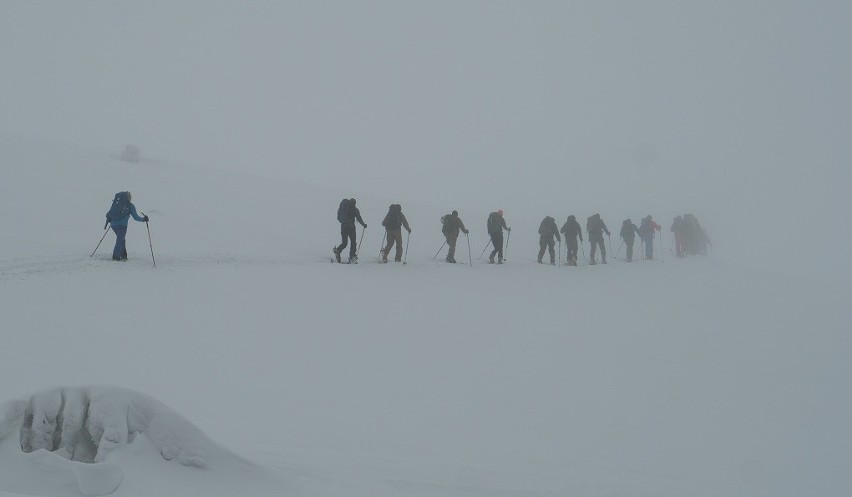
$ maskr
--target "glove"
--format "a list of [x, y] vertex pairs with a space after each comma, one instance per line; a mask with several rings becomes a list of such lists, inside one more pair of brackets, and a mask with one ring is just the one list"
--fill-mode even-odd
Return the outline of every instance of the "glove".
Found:
[[467, 235], [468, 233], [469, 235], [469, 230], [464, 230], [463, 233]]
[[510, 232], [511, 232], [512, 229], [509, 227], [507, 227], [507, 231]]
[[367, 228], [367, 224], [366, 223], [361, 225], [364, 227], [362, 228], [366, 229]]
[[409, 234], [411, 233], [412, 229], [408, 228], [407, 230]]
[[146, 214], [143, 218], [144, 223], [145, 222], [148, 222], [149, 220], [149, 218]]

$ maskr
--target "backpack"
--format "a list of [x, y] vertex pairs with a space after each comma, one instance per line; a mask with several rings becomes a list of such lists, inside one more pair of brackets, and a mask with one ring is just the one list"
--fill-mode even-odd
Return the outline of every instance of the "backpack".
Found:
[[390, 208], [388, 213], [386, 217], [386, 223], [384, 223], [385, 227], [392, 230], [397, 230], [401, 228], [402, 224], [401, 217], [401, 207], [397, 204], [393, 204]]
[[339, 208], [337, 214], [337, 218], [340, 223], [346, 223], [350, 209], [350, 204], [349, 199], [343, 199], [340, 203]]
[[442, 233], [446, 234], [450, 229], [450, 222], [451, 214], [447, 214], [443, 216], [442, 215], [440, 219], [442, 226]]
[[552, 217], [548, 216], [541, 222], [538, 233], [544, 236], [550, 235], [552, 236], [554, 232], [552, 223], [555, 221]]
[[125, 191], [116, 193], [113, 200], [110, 208], [106, 215], [106, 218], [111, 221], [129, 215], [131, 211], [130, 206], [130, 193]]
[[489, 234], [493, 234], [501, 231], [500, 217], [495, 211], [489, 215], [487, 223], [487, 230]]

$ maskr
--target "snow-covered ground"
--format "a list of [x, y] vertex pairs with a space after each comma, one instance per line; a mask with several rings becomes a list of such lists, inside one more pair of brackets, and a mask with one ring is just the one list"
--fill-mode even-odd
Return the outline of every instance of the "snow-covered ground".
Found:
[[[0, 432], [0, 495], [60, 496], [104, 492], [114, 482], [117, 496], [253, 495], [380, 496], [840, 496], [852, 488], [851, 420], [850, 283], [733, 262], [725, 253], [725, 229], [708, 225], [720, 256], [675, 260], [664, 238], [664, 262], [554, 268], [536, 264], [538, 215], [501, 204], [513, 229], [506, 265], [451, 265], [430, 260], [442, 242], [438, 217], [456, 207], [470, 228], [474, 260], [485, 245], [484, 220], [492, 206], [407, 205], [404, 199], [378, 198], [150, 159], [136, 165], [118, 160], [116, 152], [4, 137], [0, 143], [0, 225], [4, 231], [0, 268], [2, 333], [0, 399], [10, 410]], [[158, 423], [135, 423], [139, 436], [124, 434], [98, 464], [68, 461], [43, 451], [23, 453], [21, 429], [38, 422], [24, 414], [56, 412], [56, 388], [66, 389], [60, 411], [107, 403], [119, 413], [143, 411]], [[148, 214], [157, 268], [153, 267], [145, 224], [130, 222], [127, 263], [111, 262], [112, 233], [91, 259], [112, 194], [129, 189], [139, 210]], [[368, 226], [359, 265], [329, 264], [330, 248], [339, 239], [335, 213], [340, 197], [356, 195]], [[390, 202], [401, 202], [413, 228], [407, 265], [376, 263], [382, 218]], [[614, 232], [623, 218], [647, 213], [615, 212], [603, 216]], [[674, 212], [654, 212], [667, 228]], [[467, 260], [469, 249], [462, 238], [457, 258]], [[569, 212], [551, 212], [560, 222]]]

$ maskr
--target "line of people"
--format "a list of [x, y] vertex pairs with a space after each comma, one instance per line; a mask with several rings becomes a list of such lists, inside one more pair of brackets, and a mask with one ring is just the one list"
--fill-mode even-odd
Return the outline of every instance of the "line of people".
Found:
[[[556, 265], [556, 242], [565, 239], [567, 250], [567, 265], [577, 266], [579, 247], [584, 241], [582, 228], [575, 215], [570, 215], [560, 229], [552, 216], [543, 218], [538, 230], [540, 248], [537, 259], [541, 264], [546, 251], [549, 255], [550, 264]], [[706, 254], [708, 245], [712, 246], [706, 233], [692, 214], [675, 217], [671, 229], [675, 236], [677, 256]], [[619, 235], [626, 250], [626, 262], [633, 262], [635, 239], [639, 237], [646, 260], [654, 260], [654, 238], [663, 228], [648, 214], [637, 227], [629, 218], [623, 221]], [[356, 221], [366, 228], [354, 199], [342, 199], [338, 211], [338, 220], [341, 224], [341, 244], [333, 249], [337, 262], [341, 262], [341, 255], [346, 247], [350, 247], [349, 262], [357, 262], [357, 251], [355, 227]], [[412, 229], [399, 204], [391, 204], [382, 224], [386, 231], [381, 252], [382, 261], [387, 263], [391, 249], [396, 246], [395, 262], [402, 261], [402, 228], [410, 234]], [[511, 233], [511, 228], [507, 225], [502, 209], [489, 214], [486, 226], [490, 241], [483, 251], [492, 246], [488, 262], [502, 264], [504, 260], [504, 245], [503, 232]], [[611, 233], [598, 213], [587, 218], [586, 231], [590, 245], [590, 265], [596, 265], [599, 251], [601, 263], [607, 264], [607, 252], [604, 234], [610, 239]], [[441, 217], [442, 230], [448, 250], [445, 262], [456, 263], [455, 254], [459, 233], [470, 234], [457, 211], [453, 211]]]

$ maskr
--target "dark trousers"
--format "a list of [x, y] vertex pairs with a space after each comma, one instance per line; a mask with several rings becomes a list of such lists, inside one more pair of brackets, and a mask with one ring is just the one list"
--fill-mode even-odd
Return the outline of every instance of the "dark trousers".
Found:
[[653, 259], [653, 248], [654, 236], [648, 237], [641, 237], [644, 243], [645, 249], [645, 258], [649, 260]]
[[356, 233], [355, 224], [347, 225], [341, 224], [341, 235], [342, 243], [338, 246], [337, 251], [338, 253], [342, 253], [347, 246], [350, 242], [350, 258], [355, 256], [357, 247], [356, 238]]
[[627, 261], [632, 263], [633, 254], [634, 238], [625, 238], [626, 252]]
[[112, 225], [112, 230], [115, 232], [116, 240], [112, 256], [113, 260], [127, 260], [126, 241], [125, 239], [127, 230], [127, 226]]
[[578, 245], [577, 240], [575, 237], [573, 240], [566, 240], [567, 250], [567, 258], [569, 262], [577, 262]]
[[550, 260], [553, 265], [555, 262], [555, 242], [552, 238], [542, 237], [540, 239], [540, 250], [538, 256], [539, 263], [541, 261], [546, 249], [549, 250]]
[[502, 231], [491, 234], [491, 240], [494, 250], [490, 254], [490, 259], [494, 258], [495, 254], [498, 255], [498, 260], [502, 261], [503, 257], [503, 235]]
[[454, 260], [454, 256], [456, 248], [457, 241], [459, 234], [458, 232], [454, 233], [446, 233], [445, 236], [447, 242], [448, 248], [447, 260]]
[[401, 228], [399, 229], [387, 229], [386, 232], [387, 244], [383, 251], [383, 259], [386, 260], [394, 244], [396, 245], [395, 261], [397, 262], [401, 261], [403, 253]]
[[590, 238], [590, 242], [591, 246], [590, 251], [590, 257], [591, 261], [595, 261], [596, 247], [599, 246], [601, 254], [602, 261], [606, 262], [606, 250], [604, 241], [605, 240], [601, 237]]

